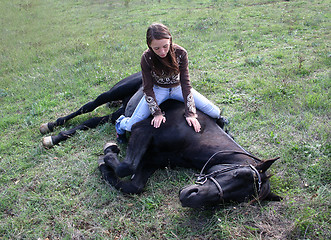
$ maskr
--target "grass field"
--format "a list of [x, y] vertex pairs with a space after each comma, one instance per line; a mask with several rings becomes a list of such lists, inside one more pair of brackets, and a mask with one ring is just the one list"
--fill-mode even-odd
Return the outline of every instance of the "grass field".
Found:
[[[330, 185], [331, 179], [330, 156], [330, 89], [331, 43], [330, 2], [326, 0], [275, 0], [107, 0], [1, 0], [0, 5], [0, 130], [0, 239], [330, 239]], [[160, 170], [150, 179], [143, 194], [128, 197], [108, 187], [103, 181], [97, 167], [97, 161], [105, 142], [115, 140], [114, 126], [107, 124], [92, 130], [79, 132], [72, 138], [47, 151], [41, 144], [40, 125], [72, 112], [108, 89], [121, 79], [140, 70], [140, 56], [146, 48], [145, 39], [146, 28], [153, 22], [161, 22], [169, 26], [175, 41], [189, 51], [191, 81], [195, 88], [223, 108], [225, 116], [230, 119], [231, 133], [244, 148], [263, 159], [281, 156], [271, 169], [271, 187], [274, 192], [284, 197], [282, 202], [263, 202], [251, 205], [234, 203], [207, 210], [194, 210], [181, 207], [177, 194], [180, 188], [193, 181], [195, 171], [186, 169]], [[92, 113], [77, 117], [54, 133], [67, 129], [93, 116], [99, 116], [114, 111], [101, 106]], [[125, 147], [122, 147], [121, 157], [125, 156]]]

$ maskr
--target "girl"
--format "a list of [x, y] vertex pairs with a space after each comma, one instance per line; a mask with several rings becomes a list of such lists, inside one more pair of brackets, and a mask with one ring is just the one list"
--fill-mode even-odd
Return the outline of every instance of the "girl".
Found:
[[173, 99], [181, 101], [185, 103], [185, 116], [188, 125], [193, 127], [196, 132], [200, 131], [201, 127], [197, 118], [196, 109], [197, 108], [211, 117], [219, 120], [220, 125], [224, 126], [224, 120], [220, 115], [220, 109], [199, 93], [192, 88], [189, 77], [187, 51], [180, 46], [172, 43], [172, 37], [167, 27], [163, 24], [155, 23], [150, 26], [147, 31], [146, 37], [148, 48], [143, 54], [141, 60], [142, 77], [144, 97], [140, 101], [131, 117], [120, 116], [116, 122], [115, 126], [117, 133], [117, 138], [118, 142], [122, 143], [126, 141], [125, 135], [125, 131], [131, 131], [132, 125], [147, 118], [152, 114], [153, 116], [151, 123], [155, 128], [159, 128], [163, 122], [167, 121], [159, 106], [163, 102], [168, 99]]

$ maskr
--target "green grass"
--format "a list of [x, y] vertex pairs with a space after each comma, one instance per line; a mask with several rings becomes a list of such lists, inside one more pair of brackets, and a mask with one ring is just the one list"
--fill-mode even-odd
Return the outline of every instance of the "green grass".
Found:
[[[153, 0], [110, 1], [74, 0], [63, 1], [3, 0], [0, 4], [0, 130], [0, 239], [303, 239], [331, 239], [330, 219], [330, 68], [331, 64], [330, 35], [330, 5], [328, 1], [216, 0]], [[195, 171], [184, 169], [167, 169], [156, 172], [148, 183], [144, 194], [128, 197], [110, 188], [103, 181], [97, 168], [97, 161], [104, 143], [115, 139], [114, 126], [108, 124], [86, 132], [80, 131], [72, 138], [49, 150], [42, 148], [39, 125], [70, 113], [108, 89], [121, 79], [140, 70], [140, 56], [146, 48], [145, 31], [151, 22], [161, 22], [169, 26], [175, 41], [189, 51], [190, 73], [193, 86], [224, 109], [224, 115], [230, 119], [232, 136], [247, 150], [262, 158], [281, 157], [271, 168], [271, 188], [285, 199], [281, 202], [264, 202], [253, 205], [232, 203], [213, 210], [194, 210], [181, 207], [177, 195], [180, 188], [193, 181]], [[73, 126], [92, 116], [109, 113], [108, 108], [100, 107], [92, 113], [78, 117], [56, 132]], [[122, 148], [121, 158], [125, 155], [125, 147]]]

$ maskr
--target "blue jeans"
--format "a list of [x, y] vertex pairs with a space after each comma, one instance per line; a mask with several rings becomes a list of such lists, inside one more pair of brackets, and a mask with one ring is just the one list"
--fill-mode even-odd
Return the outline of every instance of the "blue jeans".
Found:
[[[143, 96], [136, 108], [131, 117], [126, 117], [120, 116], [118, 126], [121, 130], [131, 131], [132, 126], [136, 123], [143, 120], [148, 118], [151, 114], [147, 103]], [[201, 94], [192, 88], [191, 92], [192, 92], [196, 108], [203, 112], [211, 117], [216, 119], [220, 117], [220, 109], [205, 97]], [[169, 99], [172, 99], [184, 102], [181, 86], [179, 86], [172, 88], [165, 88], [154, 85], [153, 89], [155, 94], [156, 100], [158, 105]]]

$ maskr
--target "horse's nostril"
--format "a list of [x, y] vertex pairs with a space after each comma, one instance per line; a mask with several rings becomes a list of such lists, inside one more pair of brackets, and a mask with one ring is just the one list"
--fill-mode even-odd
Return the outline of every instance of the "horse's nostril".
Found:
[[198, 191], [199, 192], [198, 188], [194, 188], [192, 189], [191, 189], [187, 192], [187, 196], [188, 198], [193, 197], [196, 195], [197, 195]]

